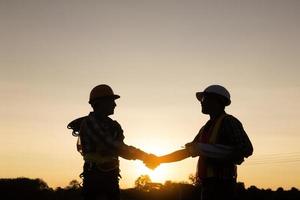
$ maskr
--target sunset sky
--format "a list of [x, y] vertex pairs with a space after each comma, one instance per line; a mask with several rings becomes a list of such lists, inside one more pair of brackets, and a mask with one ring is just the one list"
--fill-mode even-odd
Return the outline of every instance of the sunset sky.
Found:
[[[244, 182], [247, 187], [254, 185], [260, 188], [269, 188], [276, 189], [281, 186], [286, 189], [293, 187], [300, 188], [300, 41], [300, 0], [218, 0], [147, 0], [110, 0], [104, 1], [98, 0], [0, 0], [0, 89], [1, 93], [0, 118], [0, 178], [13, 178], [17, 177], [42, 178], [52, 187], [64, 187], [73, 179], [80, 180], [78, 176], [82, 171], [82, 158], [76, 150], [76, 139], [66, 127], [71, 120], [88, 114], [91, 109], [88, 103], [89, 92], [95, 86], [102, 83], [109, 84], [121, 98], [117, 102], [115, 113], [112, 117], [122, 125], [126, 143], [158, 155], [162, 155], [179, 149], [194, 138], [200, 128], [208, 120], [208, 116], [202, 114], [200, 105], [194, 94], [211, 84], [221, 84], [229, 90], [232, 96], [232, 104], [225, 110], [240, 119], [254, 146], [254, 155], [245, 161], [238, 169], [238, 181]], [[121, 188], [133, 187], [135, 179], [142, 174], [149, 174], [153, 181], [163, 183], [167, 180], [178, 181], [188, 181], [189, 174], [195, 173], [197, 158], [190, 158], [180, 162], [162, 165], [154, 171], [147, 170], [140, 161], [130, 161], [121, 159]]]

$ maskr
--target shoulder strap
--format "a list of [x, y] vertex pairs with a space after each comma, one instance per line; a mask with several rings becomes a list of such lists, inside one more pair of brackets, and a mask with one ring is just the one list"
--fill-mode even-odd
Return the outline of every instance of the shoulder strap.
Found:
[[217, 138], [218, 136], [219, 130], [221, 126], [223, 119], [228, 115], [225, 113], [223, 114], [219, 117], [215, 123], [213, 128], [212, 131], [211, 135], [209, 139], [209, 143], [213, 144], [216, 143]]

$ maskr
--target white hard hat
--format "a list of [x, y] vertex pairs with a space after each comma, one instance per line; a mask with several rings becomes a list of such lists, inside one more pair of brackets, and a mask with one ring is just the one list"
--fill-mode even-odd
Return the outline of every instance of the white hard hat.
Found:
[[210, 93], [219, 95], [225, 98], [226, 99], [225, 106], [226, 106], [230, 105], [231, 101], [230, 98], [230, 94], [226, 88], [220, 85], [212, 85], [208, 86], [203, 92], [197, 92], [196, 95], [197, 98], [200, 102], [202, 98], [205, 93]]

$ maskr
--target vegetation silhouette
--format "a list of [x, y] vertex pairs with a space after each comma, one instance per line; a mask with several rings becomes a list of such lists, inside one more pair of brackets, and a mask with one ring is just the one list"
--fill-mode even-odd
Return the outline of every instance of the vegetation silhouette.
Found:
[[[80, 183], [76, 180], [72, 180], [69, 185], [63, 188], [59, 187], [54, 189], [49, 187], [46, 182], [41, 179], [32, 179], [21, 177], [23, 178], [7, 179], [0, 179], [0, 193], [3, 198], [13, 200], [15, 199], [22, 200], [82, 200]], [[150, 182], [151, 180], [148, 175], [142, 175], [136, 179], [135, 188], [125, 189], [121, 190], [121, 199], [124, 200], [195, 200], [200, 197], [197, 193], [202, 189], [197, 186], [192, 184], [190, 178], [190, 182], [184, 182], [176, 183], [171, 181], [167, 181], [163, 184]], [[281, 186], [277, 190], [265, 189], [260, 189], [255, 186], [251, 186], [246, 189], [244, 183], [239, 182], [237, 185], [238, 200], [251, 200], [255, 199], [260, 200], [300, 200], [300, 192], [297, 188], [293, 187], [289, 190], [284, 190]]]

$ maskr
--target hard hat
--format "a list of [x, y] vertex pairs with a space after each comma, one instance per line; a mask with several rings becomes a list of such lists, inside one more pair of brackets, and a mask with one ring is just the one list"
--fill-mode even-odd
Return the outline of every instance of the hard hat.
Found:
[[216, 94], [221, 96], [225, 98], [226, 102], [225, 101], [225, 106], [226, 106], [230, 105], [231, 101], [230, 98], [230, 94], [226, 88], [220, 85], [212, 85], [208, 86], [203, 92], [197, 92], [196, 95], [197, 98], [200, 102], [204, 94], [209, 93]]
[[89, 102], [90, 104], [94, 101], [98, 99], [100, 99], [106, 97], [110, 97], [114, 99], [116, 99], [120, 98], [120, 96], [115, 94], [114, 93], [111, 87], [107, 85], [103, 84], [99, 85], [93, 88], [90, 93]]

